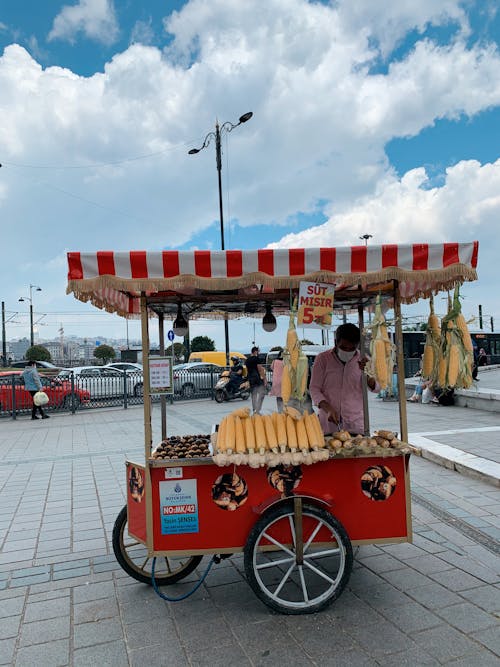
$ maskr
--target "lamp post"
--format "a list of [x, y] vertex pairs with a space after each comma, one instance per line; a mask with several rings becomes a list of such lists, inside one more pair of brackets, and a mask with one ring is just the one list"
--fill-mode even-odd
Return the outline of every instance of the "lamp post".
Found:
[[369, 245], [368, 244], [368, 240], [371, 238], [373, 238], [373, 236], [369, 234], [365, 234], [359, 237], [360, 239], [365, 241], [365, 246]]
[[34, 336], [33, 313], [33, 307], [32, 292], [34, 288], [36, 292], [37, 291], [42, 291], [40, 287], [36, 285], [30, 284], [29, 288], [30, 296], [25, 298], [21, 297], [19, 298], [19, 302], [23, 302], [28, 298], [30, 305], [29, 307], [30, 311], [30, 344], [32, 348], [34, 345]]
[[[228, 121], [219, 126], [218, 120], [216, 121], [215, 132], [209, 132], [204, 139], [203, 143], [200, 148], [193, 148], [187, 152], [191, 155], [196, 154], [208, 146], [213, 139], [215, 141], [216, 155], [216, 166], [218, 174], [218, 187], [219, 205], [221, 249], [225, 251], [224, 226], [221, 170], [222, 172], [221, 148], [221, 137], [223, 133], [228, 133], [240, 125], [246, 122], [252, 118], [254, 112], [247, 112], [241, 116], [236, 124], [232, 123]], [[230, 366], [229, 353], [230, 355], [229, 344], [229, 339], [228, 322], [227, 317], [224, 320], [226, 364]]]

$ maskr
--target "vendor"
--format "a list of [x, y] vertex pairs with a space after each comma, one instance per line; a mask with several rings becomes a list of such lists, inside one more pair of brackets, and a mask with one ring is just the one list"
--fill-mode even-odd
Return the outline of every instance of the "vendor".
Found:
[[[321, 425], [324, 433], [330, 433], [344, 429], [353, 433], [364, 433], [364, 423], [362, 381], [363, 372], [367, 361], [366, 357], [361, 357], [359, 350], [360, 338], [360, 329], [350, 322], [337, 327], [335, 335], [335, 347], [331, 350], [320, 353], [316, 358], [313, 366], [310, 387], [310, 393], [314, 404], [318, 406]], [[378, 387], [374, 379], [367, 376], [367, 384], [371, 391], [377, 391]]]

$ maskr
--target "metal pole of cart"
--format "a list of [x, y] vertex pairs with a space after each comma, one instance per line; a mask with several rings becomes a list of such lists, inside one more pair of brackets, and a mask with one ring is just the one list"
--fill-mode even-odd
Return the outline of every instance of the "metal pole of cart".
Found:
[[[368, 389], [366, 373], [362, 372], [362, 392], [363, 406], [364, 428], [364, 435], [369, 437], [370, 433], [369, 413], [368, 400]], [[358, 305], [358, 324], [360, 331], [360, 351], [362, 357], [366, 355], [365, 345], [364, 322], [363, 304]]]
[[[161, 436], [162, 440], [165, 440], [167, 436], [166, 417], [166, 395], [161, 394], [160, 398], [161, 420]], [[159, 327], [159, 348], [160, 356], [163, 357], [165, 356], [165, 348], [164, 325], [164, 314], [165, 313], [161, 312], [158, 317]], [[173, 348], [173, 342], [172, 344], [172, 350]]]
[[403, 335], [402, 329], [401, 304], [399, 289], [399, 281], [394, 280], [394, 306], [395, 334], [397, 369], [397, 376], [399, 404], [400, 428], [401, 441], [408, 442], [407, 410], [406, 401], [405, 379], [404, 360]]
[[141, 308], [141, 325], [142, 347], [143, 371], [143, 394], [145, 450], [145, 489], [146, 511], [146, 543], [149, 557], [153, 552], [153, 532], [152, 509], [152, 495], [151, 472], [149, 464], [149, 460], [151, 455], [152, 439], [151, 407], [150, 392], [149, 344], [148, 314], [146, 295], [142, 291], [140, 300]]

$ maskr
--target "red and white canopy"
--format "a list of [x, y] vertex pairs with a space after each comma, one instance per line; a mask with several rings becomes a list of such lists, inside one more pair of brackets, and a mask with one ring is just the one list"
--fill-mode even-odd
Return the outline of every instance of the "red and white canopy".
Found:
[[216, 292], [246, 288], [259, 284], [269, 290], [297, 287], [301, 281], [318, 281], [345, 286], [360, 285], [364, 288], [397, 279], [402, 301], [408, 303], [463, 282], [477, 279], [476, 269], [477, 263], [478, 241], [466, 243], [419, 244], [342, 247], [209, 251], [184, 252], [171, 250], [159, 252], [140, 251], [120, 252], [68, 252], [68, 282], [67, 293], [73, 293], [80, 301], [91, 301], [94, 305], [122, 315], [134, 315], [139, 313], [139, 297], [142, 291], [148, 294], [196, 289]]

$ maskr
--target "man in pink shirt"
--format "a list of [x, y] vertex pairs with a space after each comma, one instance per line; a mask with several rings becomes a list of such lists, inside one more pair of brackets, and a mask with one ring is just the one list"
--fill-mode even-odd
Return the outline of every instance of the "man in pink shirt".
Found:
[[[359, 353], [360, 331], [358, 327], [353, 324], [347, 323], [338, 327], [335, 334], [335, 347], [318, 355], [314, 362], [309, 390], [314, 403], [319, 409], [319, 417], [324, 433], [331, 433], [341, 429], [347, 430], [354, 433], [364, 433], [362, 386], [362, 374], [368, 360]], [[377, 387], [375, 379], [367, 377], [367, 383], [370, 390], [375, 391]]]

